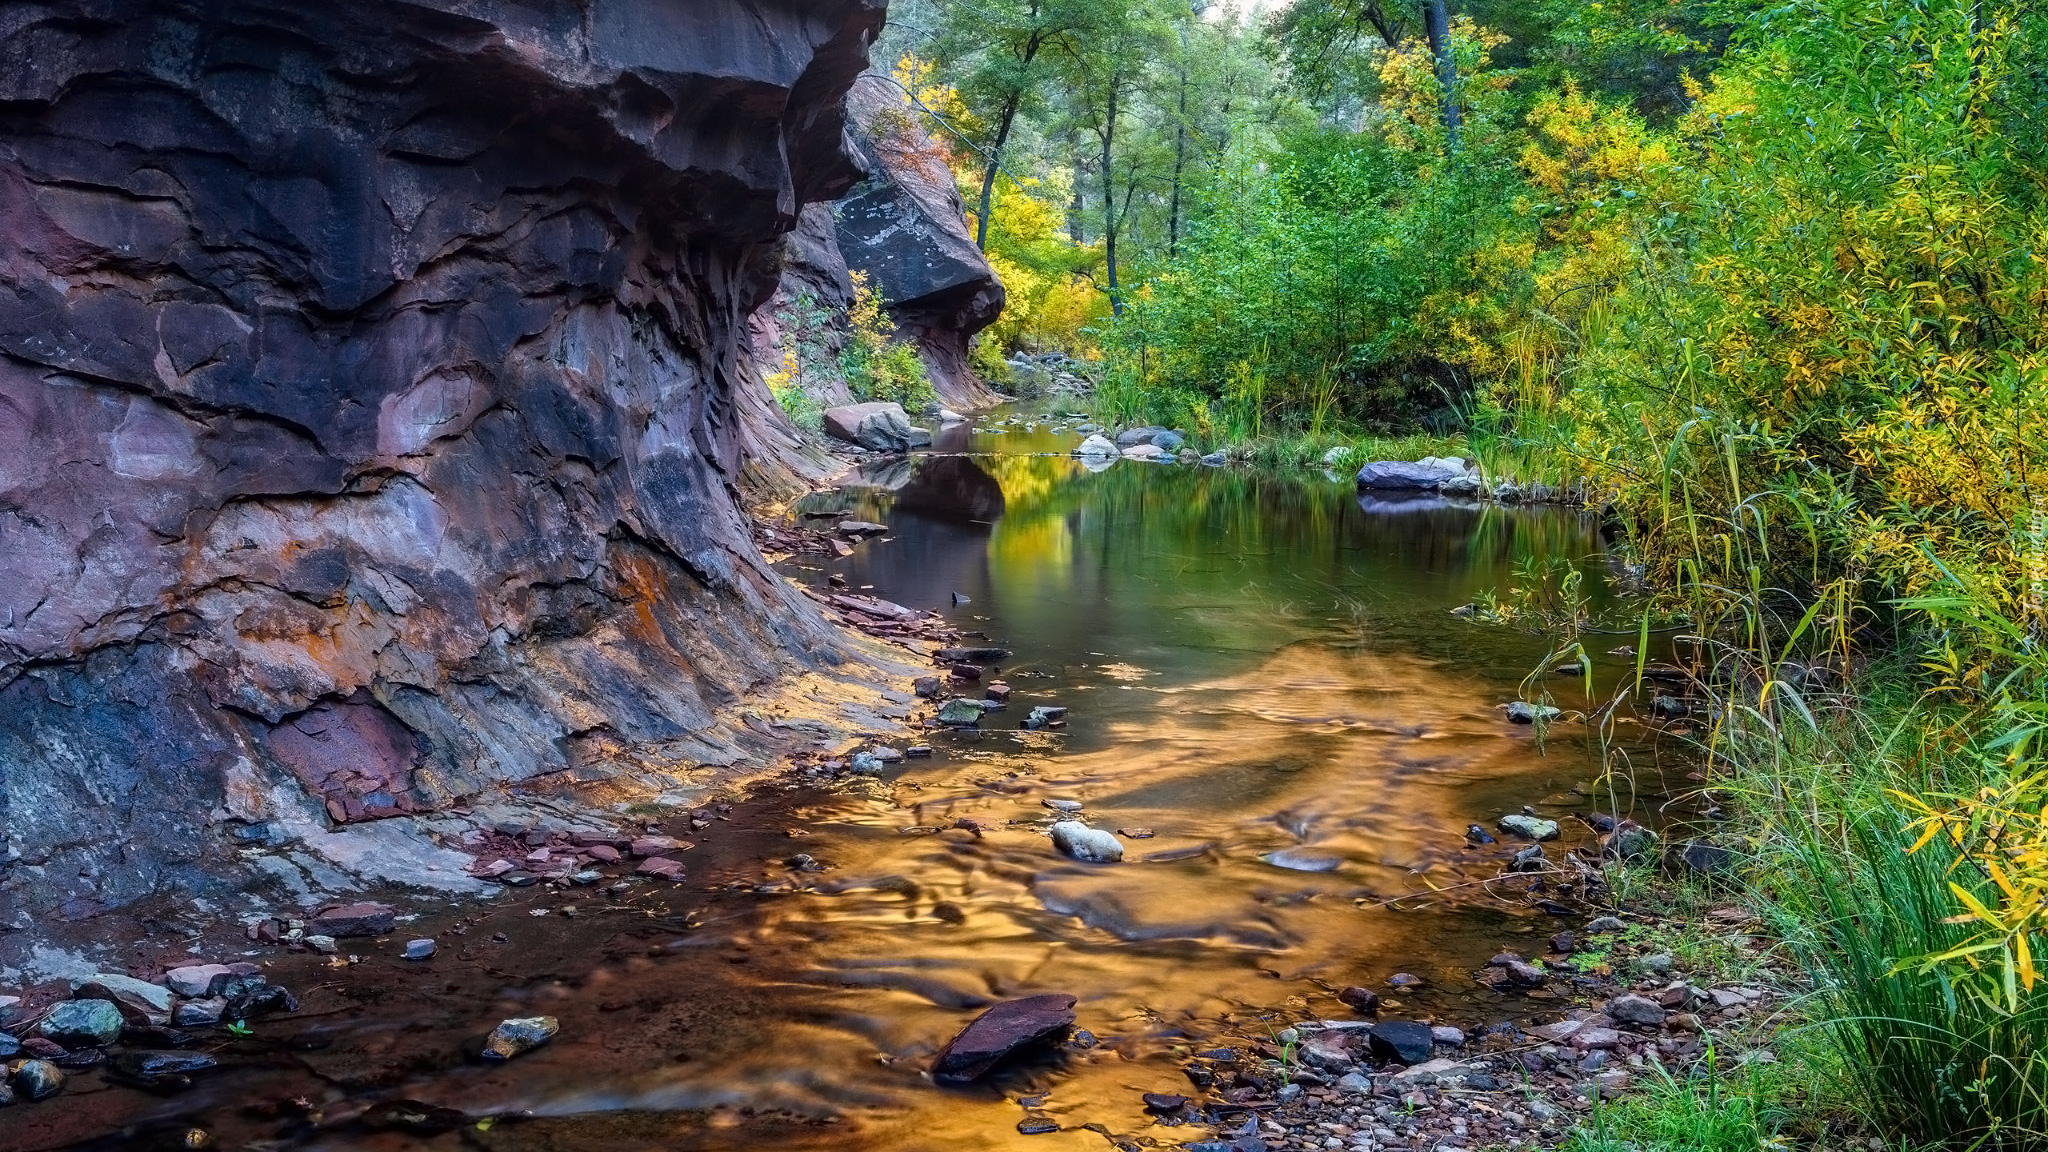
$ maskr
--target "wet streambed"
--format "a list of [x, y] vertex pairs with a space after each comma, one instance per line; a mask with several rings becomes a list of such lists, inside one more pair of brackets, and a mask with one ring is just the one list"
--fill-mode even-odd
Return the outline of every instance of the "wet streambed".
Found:
[[[146, 1134], [202, 1125], [225, 1147], [583, 1149], [1105, 1149], [1115, 1141], [1171, 1147], [1207, 1133], [1155, 1125], [1138, 1094], [1186, 1091], [1186, 1052], [1343, 1010], [1332, 993], [1352, 983], [1377, 987], [1402, 1014], [1471, 1025], [1529, 1011], [1473, 983], [1471, 972], [1506, 941], [1555, 928], [1541, 912], [1487, 889], [1510, 846], [1468, 846], [1463, 830], [1533, 803], [1550, 818], [1604, 807], [1585, 792], [1599, 770], [1582, 725], [1560, 724], [1543, 741], [1499, 711], [1544, 652], [1538, 639], [1452, 617], [1480, 589], [1505, 589], [1517, 565], [1559, 558], [1581, 566], [1600, 601], [1601, 548], [1591, 520], [1572, 512], [1362, 499], [1346, 480], [1127, 462], [1093, 472], [1071, 457], [1073, 420], [998, 416], [946, 431], [932, 455], [872, 462], [843, 490], [810, 498], [800, 511], [885, 523], [890, 531], [841, 560], [788, 562], [791, 578], [818, 583], [837, 572], [854, 588], [943, 615], [1015, 653], [999, 670], [1015, 697], [977, 732], [932, 734], [936, 754], [849, 789], [776, 790], [742, 803], [703, 831], [684, 886], [520, 891], [408, 925], [343, 971], [314, 956], [278, 959], [273, 978], [303, 991], [305, 1012], [264, 1022], [191, 1091], [160, 1099], [80, 1074], [64, 1101], [0, 1112], [7, 1147], [138, 1146]], [[970, 1090], [940, 1090], [921, 1074], [932, 1052], [988, 1002], [1049, 990], [1078, 996], [1080, 1024], [1098, 1039]], [[465, 1062], [460, 1050], [501, 1017], [546, 1012], [563, 1021], [556, 1043], [501, 1067]], [[1121, 865], [1067, 862], [1049, 846], [1050, 800], [1078, 801], [1095, 827], [1129, 832]], [[1015, 723], [1037, 703], [1070, 708], [1064, 731], [1020, 731]], [[405, 937], [439, 935], [442, 953], [424, 965], [397, 958]], [[1058, 1120], [1059, 1133], [1020, 1135], [1026, 1114]], [[1547, 682], [1566, 708], [1583, 703], [1574, 680]], [[1388, 989], [1396, 971], [1424, 977], [1419, 991]], [[1567, 844], [1592, 835], [1567, 818]]]

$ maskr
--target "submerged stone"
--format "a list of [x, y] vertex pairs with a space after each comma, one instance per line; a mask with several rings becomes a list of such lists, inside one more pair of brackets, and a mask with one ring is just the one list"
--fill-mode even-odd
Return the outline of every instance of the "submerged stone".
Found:
[[553, 1016], [536, 1016], [524, 1018], [509, 1018], [500, 1022], [488, 1036], [481, 1054], [484, 1059], [496, 1061], [508, 1060], [531, 1051], [551, 1041], [559, 1033], [559, 1021]]
[[932, 1075], [941, 1083], [967, 1083], [979, 1079], [1008, 1058], [1063, 1038], [1075, 1023], [1075, 996], [1063, 994], [1044, 994], [999, 1003], [975, 1019], [939, 1052], [932, 1065]]
[[1557, 839], [1561, 833], [1557, 821], [1517, 813], [1504, 816], [1499, 820], [1498, 826], [1501, 830], [1530, 840], [1545, 841]]
[[1522, 701], [1513, 701], [1506, 706], [1506, 715], [1511, 722], [1519, 724], [1533, 724], [1539, 719], [1548, 722], [1556, 719], [1562, 715], [1561, 710], [1555, 707], [1546, 705], [1535, 705]]

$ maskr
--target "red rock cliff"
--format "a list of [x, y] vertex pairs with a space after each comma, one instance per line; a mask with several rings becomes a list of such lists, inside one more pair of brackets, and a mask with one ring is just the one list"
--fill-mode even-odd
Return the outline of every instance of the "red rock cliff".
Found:
[[667, 746], [682, 760], [717, 757], [712, 714], [780, 673], [841, 660], [836, 638], [759, 561], [736, 501], [745, 318], [774, 287], [764, 259], [806, 203], [836, 198], [859, 177], [844, 148], [844, 97], [882, 20], [882, 0], [51, 0], [0, 7], [0, 821], [0, 933], [47, 909], [78, 916], [155, 891], [205, 889], [233, 876], [233, 844], [274, 842], [292, 826], [358, 824], [569, 768], [592, 740]]

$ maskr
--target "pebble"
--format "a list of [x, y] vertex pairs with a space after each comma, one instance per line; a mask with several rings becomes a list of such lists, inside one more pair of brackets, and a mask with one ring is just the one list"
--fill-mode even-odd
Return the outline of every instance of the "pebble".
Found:
[[509, 1018], [500, 1022], [488, 1036], [481, 1054], [484, 1059], [501, 1061], [511, 1059], [544, 1045], [553, 1039], [559, 1032], [559, 1021], [553, 1016], [536, 1016], [524, 1018]]
[[65, 1073], [52, 1063], [37, 1058], [10, 1064], [12, 1088], [32, 1101], [47, 1099], [62, 1091], [66, 1080]]
[[436, 942], [429, 938], [419, 938], [408, 941], [403, 952], [404, 959], [412, 961], [422, 961], [432, 958], [438, 950]]
[[1611, 998], [1605, 1006], [1606, 1015], [1620, 1022], [1645, 1027], [1657, 1027], [1664, 1024], [1669, 1012], [1660, 1004], [1644, 996], [1633, 994], [1625, 994]]
[[1338, 994], [1338, 999], [1347, 1006], [1364, 1015], [1376, 1014], [1380, 1005], [1380, 997], [1374, 990], [1358, 986], [1352, 986], [1342, 989]]
[[228, 1003], [225, 997], [213, 996], [185, 1000], [176, 1007], [172, 1015], [172, 1023], [180, 1027], [208, 1026], [220, 1023]]

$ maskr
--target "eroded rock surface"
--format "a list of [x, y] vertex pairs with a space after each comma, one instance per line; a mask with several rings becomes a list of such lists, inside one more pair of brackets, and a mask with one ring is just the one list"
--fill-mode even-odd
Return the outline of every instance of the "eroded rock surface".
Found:
[[996, 319], [1005, 301], [1003, 286], [965, 228], [964, 209], [952, 171], [898, 89], [881, 79], [866, 76], [856, 84], [847, 101], [858, 130], [855, 140], [869, 171], [868, 178], [834, 206], [839, 247], [848, 268], [866, 272], [900, 330], [916, 341], [942, 403], [954, 408], [980, 408], [997, 400], [968, 366], [969, 339]]
[[764, 397], [742, 330], [775, 281], [765, 256], [806, 204], [839, 197], [859, 175], [844, 150], [844, 100], [883, 17], [882, 0], [413, 0], [314, 5], [278, 0], [56, 0], [12, 7], [0, 25], [0, 702], [1, 932], [46, 912], [74, 918], [154, 892], [232, 883], [235, 845], [334, 840], [330, 830], [442, 807], [482, 789], [597, 766], [591, 747], [664, 748], [681, 762], [725, 762], [735, 755], [716, 718], [741, 693], [787, 671], [841, 659], [835, 637], [757, 558], [736, 503], [741, 451]]

